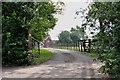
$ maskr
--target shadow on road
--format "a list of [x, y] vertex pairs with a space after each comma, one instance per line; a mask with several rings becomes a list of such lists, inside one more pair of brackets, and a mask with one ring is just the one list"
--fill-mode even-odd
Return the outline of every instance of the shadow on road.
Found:
[[100, 62], [93, 62], [92, 58], [89, 57], [82, 54], [78, 52], [66, 50], [61, 50], [49, 48], [46, 50], [48, 50], [54, 53], [54, 56], [51, 58], [52, 59], [42, 64], [34, 66], [23, 67], [11, 68], [3, 68], [3, 77], [10, 78], [100, 78], [105, 77], [104, 75], [98, 72], [98, 70], [102, 65], [102, 63]]

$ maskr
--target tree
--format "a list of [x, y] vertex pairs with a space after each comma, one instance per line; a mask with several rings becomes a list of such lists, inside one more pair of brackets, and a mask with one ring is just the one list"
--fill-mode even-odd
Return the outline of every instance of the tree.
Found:
[[82, 39], [85, 39], [85, 33], [84, 28], [80, 28], [79, 26], [76, 26], [76, 28], [71, 28], [70, 33], [71, 31], [71, 38], [73, 42], [75, 42]]
[[2, 43], [3, 53], [2, 58], [3, 64], [6, 63], [6, 64], [11, 63], [17, 64], [20, 65], [26, 63], [27, 63], [28, 59], [27, 58], [27, 37], [28, 33], [29, 23], [31, 21], [32, 17], [33, 14], [30, 11], [32, 7], [33, 3], [3, 3], [2, 6], [3, 7], [2, 10], [2, 18], [3, 36]]
[[32, 33], [34, 37], [40, 41], [42, 41], [47, 34], [47, 31], [48, 33], [49, 29], [53, 29], [57, 20], [54, 16], [53, 13], [54, 15], [57, 11], [56, 10], [56, 6], [51, 2], [44, 2], [40, 3], [37, 3], [35, 4], [37, 7], [35, 14], [36, 16], [34, 18], [31, 27], [32, 25]]
[[[52, 2], [30, 2], [32, 3], [26, 2], [14, 2], [8, 3], [10, 2], [4, 2], [2, 5], [2, 17], [3, 35], [2, 43], [3, 53], [3, 59], [2, 57], [3, 64], [8, 64], [8, 63], [12, 64], [16, 64], [21, 65], [28, 63], [28, 32], [31, 33], [31, 37], [32, 36], [41, 41], [43, 41], [42, 40], [50, 29], [54, 29], [52, 28], [54, 27], [56, 22], [56, 18], [54, 18], [53, 14], [59, 12], [60, 10], [56, 8], [56, 4], [55, 6]], [[29, 36], [29, 44], [31, 43], [30, 40], [31, 40]]]
[[59, 34], [58, 39], [59, 37], [59, 42], [64, 43], [66, 43], [71, 42], [70, 33], [69, 31], [63, 31]]
[[120, 40], [119, 38], [120, 34], [119, 32], [120, 28], [120, 21], [119, 23], [120, 18], [119, 15], [120, 17], [120, 12], [119, 5], [120, 7], [120, 2], [116, 3], [117, 2], [107, 2], [109, 3], [101, 2], [93, 2], [95, 3], [91, 4], [89, 8], [90, 8], [89, 13], [88, 11], [88, 15], [87, 17], [88, 23], [91, 22], [95, 22], [94, 24], [92, 23], [90, 24], [93, 25], [95, 27], [94, 25], [97, 24], [96, 21], [97, 19], [99, 24], [99, 28], [100, 32], [96, 35], [97, 41], [98, 39], [97, 44], [97, 51], [98, 49], [100, 53], [101, 53], [99, 57], [99, 59], [101, 59], [105, 64], [105, 66], [101, 67], [102, 71], [105, 73], [109, 74], [111, 78], [112, 77], [117, 77], [115, 78], [119, 77], [120, 79], [120, 71], [119, 66], [120, 66], [119, 62], [120, 64], [120, 58], [119, 60], [120, 55], [120, 51], [119, 46], [120, 48], [120, 42], [119, 44]]

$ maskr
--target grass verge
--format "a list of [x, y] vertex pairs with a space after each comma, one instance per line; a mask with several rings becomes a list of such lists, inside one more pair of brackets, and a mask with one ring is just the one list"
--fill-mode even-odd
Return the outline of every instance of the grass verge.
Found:
[[96, 53], [91, 52], [91, 53], [86, 52], [85, 54], [92, 57], [97, 57], [100, 56]]
[[53, 55], [53, 53], [45, 49], [40, 49], [40, 55], [37, 48], [36, 50], [35, 48], [31, 51], [33, 51], [32, 58], [32, 65], [40, 64], [49, 60]]
[[72, 50], [79, 51], [80, 50], [81, 52], [81, 48], [79, 47], [61, 47], [61, 49]]
[[[84, 52], [84, 54], [85, 54], [92, 57], [98, 57], [99, 55], [93, 51], [89, 52], [91, 53], [88, 52]], [[78, 48], [74, 47], [69, 47], [67, 48], [63, 48], [66, 49], [70, 50], [79, 51], [80, 50], [81, 52], [81, 48], [77, 47]], [[83, 48], [82, 49], [83, 51]]]
[[[83, 52], [83, 54], [93, 57], [98, 57], [99, 55], [93, 51], [89, 52], [91, 53], [87, 52]], [[62, 49], [71, 50], [75, 51], [79, 51], [80, 50], [81, 52], [81, 48], [77, 47], [62, 47]], [[82, 46], [82, 51], [84, 49]]]

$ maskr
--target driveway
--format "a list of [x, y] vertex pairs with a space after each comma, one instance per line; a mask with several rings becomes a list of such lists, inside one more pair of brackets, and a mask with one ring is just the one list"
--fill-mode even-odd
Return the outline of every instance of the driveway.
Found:
[[54, 56], [51, 58], [52, 59], [42, 64], [34, 66], [22, 67], [15, 67], [7, 68], [3, 68], [3, 72], [2, 74], [3, 78], [102, 78], [105, 76], [97, 71], [99, 70], [98, 69], [104, 64], [100, 63], [102, 62], [96, 61], [93, 62], [93, 58], [90, 57], [82, 54], [80, 52], [67, 50], [59, 49], [48, 48], [46, 49], [54, 53]]

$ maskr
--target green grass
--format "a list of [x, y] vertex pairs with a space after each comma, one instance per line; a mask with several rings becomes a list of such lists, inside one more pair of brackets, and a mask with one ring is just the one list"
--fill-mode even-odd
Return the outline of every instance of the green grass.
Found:
[[[91, 50], [91, 52], [89, 54], [88, 52], [84, 52], [84, 54], [85, 54], [92, 57], [98, 57], [98, 54]], [[79, 51], [79, 47], [75, 48], [77, 47], [70, 47], [66, 48], [68, 47], [63, 47], [63, 49], [74, 50], [75, 51]], [[84, 50], [83, 46], [82, 49], [83, 50]], [[81, 47], [80, 50], [81, 52]]]
[[[85, 54], [92, 57], [98, 57], [98, 54], [92, 51], [90, 53], [86, 52], [83, 54]], [[68, 47], [68, 50], [72, 50], [79, 51], [79, 47], [76, 48]], [[81, 52], [81, 47], [80, 50]], [[66, 47], [65, 49], [67, 49]]]
[[98, 57], [98, 54], [96, 53], [90, 52], [92, 53], [84, 53], [87, 55], [93, 57]]
[[63, 48], [59, 47], [62, 49], [71, 50], [79, 51], [80, 50], [81, 52], [81, 47], [79, 50], [79, 47], [75, 48], [77, 47], [61, 47]]
[[[86, 52], [83, 54], [85, 54], [92, 57], [97, 57], [99, 55], [96, 53], [91, 51], [90, 53]], [[76, 48], [68, 47], [68, 50], [72, 50], [79, 51], [79, 47]], [[80, 50], [81, 52], [81, 47]], [[67, 49], [67, 48], [66, 47], [66, 49]]]
[[[81, 52], [81, 47], [68, 47], [68, 50], [72, 50], [79, 51], [80, 50]], [[83, 51], [83, 46], [82, 49]]]
[[53, 55], [53, 53], [49, 51], [44, 49], [40, 49], [40, 54], [38, 53], [38, 49], [33, 49], [32, 52], [33, 50], [32, 60], [32, 64], [40, 64], [49, 60]]
[[[83, 52], [84, 54], [92, 57], [96, 57], [100, 56], [96, 53], [95, 53], [94, 49], [93, 51], [92, 49], [90, 53], [86, 52]], [[75, 48], [77, 47], [67, 47], [69, 48], [65, 47], [62, 47], [62, 49], [70, 50], [79, 51], [80, 50], [81, 52], [81, 46], [79, 50], [79, 47]], [[83, 46], [82, 49], [83, 50], [84, 50]], [[61, 47], [60, 46], [60, 48], [61, 48]]]

